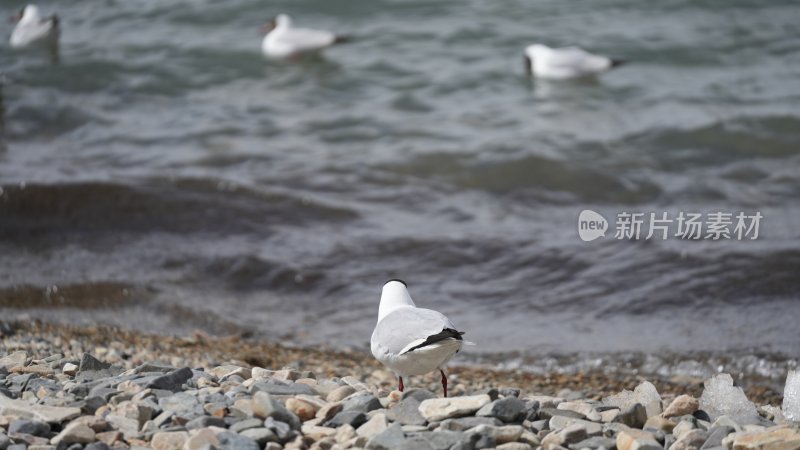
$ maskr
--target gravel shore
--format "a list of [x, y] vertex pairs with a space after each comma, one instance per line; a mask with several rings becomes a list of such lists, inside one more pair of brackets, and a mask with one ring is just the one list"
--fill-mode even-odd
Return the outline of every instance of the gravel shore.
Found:
[[800, 429], [784, 417], [776, 393], [754, 386], [743, 393], [725, 373], [706, 380], [667, 380], [613, 379], [600, 373], [545, 376], [470, 367], [454, 367], [451, 371], [452, 398], [442, 399], [436, 377], [416, 377], [404, 393], [393, 391], [396, 379], [363, 352], [326, 349], [298, 349], [236, 337], [214, 337], [199, 333], [182, 337], [158, 336], [112, 328], [0, 322], [0, 450], [94, 450], [148, 448], [159, 450], [241, 449], [249, 450], [357, 448], [460, 449], [497, 448], [590, 449], [800, 449]]

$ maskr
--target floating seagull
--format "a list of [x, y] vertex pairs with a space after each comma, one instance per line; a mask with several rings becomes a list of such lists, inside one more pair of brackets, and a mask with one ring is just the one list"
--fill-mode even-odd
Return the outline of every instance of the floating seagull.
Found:
[[565, 79], [594, 76], [609, 70], [614, 67], [621, 65], [623, 61], [589, 53], [577, 47], [552, 48], [539, 44], [529, 45], [525, 50], [525, 66], [528, 73], [540, 78], [551, 79]]
[[41, 18], [37, 5], [29, 4], [20, 10], [16, 15], [11, 18], [16, 24], [10, 38], [10, 47], [19, 48], [37, 44], [41, 44], [56, 45], [59, 37], [59, 20], [57, 16], [53, 15], [47, 18]]
[[463, 332], [459, 332], [448, 318], [436, 311], [416, 307], [408, 292], [405, 282], [394, 279], [387, 281], [383, 287], [380, 301], [378, 321], [371, 338], [371, 350], [374, 357], [397, 374], [399, 381], [399, 391], [404, 391], [403, 377], [428, 373], [438, 369], [441, 374], [441, 380], [445, 397], [447, 397], [447, 379], [443, 367], [461, 348], [463, 344], [472, 344], [462, 340]]
[[287, 14], [280, 14], [272, 20], [266, 23], [262, 29], [266, 34], [262, 42], [262, 52], [267, 56], [274, 58], [289, 58], [317, 52], [334, 44], [345, 41], [346, 37], [337, 35], [327, 31], [292, 27], [292, 20]]

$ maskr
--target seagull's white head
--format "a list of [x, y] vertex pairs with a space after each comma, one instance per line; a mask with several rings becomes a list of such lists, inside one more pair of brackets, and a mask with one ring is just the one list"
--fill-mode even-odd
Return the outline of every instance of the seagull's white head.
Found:
[[40, 19], [39, 10], [37, 6], [32, 4], [29, 4], [22, 8], [16, 15], [11, 18], [13, 22], [20, 23], [27, 23], [38, 22]]
[[393, 279], [386, 282], [383, 287], [380, 301], [378, 322], [392, 311], [400, 307], [407, 306], [415, 306], [415, 305], [407, 289], [407, 285], [401, 280]]
[[268, 21], [262, 26], [261, 30], [263, 34], [268, 34], [277, 28], [284, 29], [290, 28], [292, 22], [290, 17], [286, 14], [279, 14], [272, 19]]
[[524, 67], [527, 74], [531, 75], [534, 69], [534, 64], [537, 58], [542, 58], [540, 57], [550, 49], [544, 45], [538, 44], [533, 44], [525, 48], [524, 54]]
[[291, 17], [286, 14], [280, 14], [275, 17], [275, 19], [276, 27], [283, 28], [287, 28], [291, 27], [292, 23]]
[[532, 60], [537, 56], [538, 56], [550, 49], [546, 46], [541, 44], [533, 44], [526, 47], [525, 51], [525, 55]]

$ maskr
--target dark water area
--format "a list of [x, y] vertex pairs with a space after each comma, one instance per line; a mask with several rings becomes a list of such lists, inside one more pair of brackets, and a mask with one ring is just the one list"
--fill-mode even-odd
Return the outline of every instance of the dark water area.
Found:
[[[383, 281], [397, 276], [406, 280], [418, 305], [444, 311], [475, 343], [460, 360], [539, 370], [610, 365], [660, 373], [699, 374], [721, 368], [779, 377], [800, 358], [800, 41], [800, 9], [794, 1], [669, 1], [656, 4], [626, 1], [449, 1], [257, 2], [253, 1], [97, 2], [40, 3], [44, 11], [58, 10], [63, 27], [58, 65], [44, 53], [0, 47], [3, 78], [0, 167], [0, 315], [82, 323], [108, 323], [170, 334], [199, 329], [221, 334], [240, 333], [302, 345], [322, 343], [367, 349]], [[622, 212], [762, 213], [758, 240], [614, 239], [613, 223], [605, 237], [588, 243], [578, 238], [577, 217], [588, 208], [611, 220]], [[550, 82], [529, 80], [522, 66], [522, 49], [532, 42], [580, 46], [630, 62], [596, 80]], [[349, 33], [353, 42], [330, 49], [321, 58], [289, 63], [265, 60], [260, 53], [259, 25], [281, 11], [292, 14], [297, 24]], [[9, 15], [24, 3], [11, 0], [0, 5], [0, 13]]]

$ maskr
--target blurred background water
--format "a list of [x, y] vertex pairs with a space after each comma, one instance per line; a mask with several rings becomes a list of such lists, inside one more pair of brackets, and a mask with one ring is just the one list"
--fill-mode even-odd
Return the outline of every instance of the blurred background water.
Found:
[[[58, 11], [63, 28], [59, 64], [52, 64], [46, 53], [0, 48], [0, 65], [5, 75], [0, 162], [0, 314], [84, 323], [102, 322], [166, 333], [202, 328], [218, 334], [241, 332], [303, 345], [323, 342], [366, 349], [384, 280], [405, 278], [417, 303], [443, 311], [478, 344], [461, 361], [497, 361], [510, 366], [557, 366], [573, 355], [647, 352], [656, 355], [723, 354], [761, 369], [800, 357], [800, 9], [795, 1], [472, 1], [356, 0], [347, 2], [226, 0], [156, 1], [77, 1], [39, 4], [45, 12]], [[587, 244], [577, 238], [577, 215], [586, 208], [613, 218], [618, 212], [703, 211], [763, 213], [758, 241], [618, 241], [610, 236]], [[581, 46], [631, 63], [594, 81], [548, 82], [526, 79], [522, 62], [523, 47], [533, 42]], [[281, 11], [292, 14], [297, 25], [349, 33], [353, 42], [329, 49], [321, 58], [292, 63], [269, 62], [260, 55], [259, 25]], [[3, 1], [0, 13], [10, 16], [23, 2]], [[602, 360], [572, 359], [588, 365]]]

